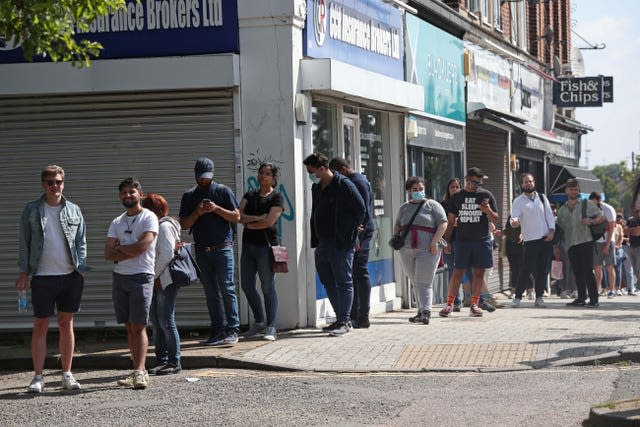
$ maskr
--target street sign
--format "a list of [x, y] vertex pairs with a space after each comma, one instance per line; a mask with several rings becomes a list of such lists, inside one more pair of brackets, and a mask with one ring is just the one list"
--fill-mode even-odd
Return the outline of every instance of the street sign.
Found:
[[571, 78], [563, 78], [554, 83], [553, 98], [554, 105], [561, 107], [597, 107], [602, 106], [603, 100], [603, 76], [597, 76], [595, 77]]

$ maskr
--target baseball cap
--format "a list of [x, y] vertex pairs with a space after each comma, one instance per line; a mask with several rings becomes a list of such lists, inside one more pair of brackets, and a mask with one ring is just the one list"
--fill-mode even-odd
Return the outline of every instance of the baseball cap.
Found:
[[214, 164], [212, 160], [206, 157], [202, 157], [197, 160], [194, 168], [195, 174], [196, 179], [213, 179], [214, 173]]
[[475, 167], [470, 167], [472, 168], [469, 168], [466, 176], [469, 177], [478, 177], [484, 179], [488, 179], [488, 175], [487, 177], [479, 168]]

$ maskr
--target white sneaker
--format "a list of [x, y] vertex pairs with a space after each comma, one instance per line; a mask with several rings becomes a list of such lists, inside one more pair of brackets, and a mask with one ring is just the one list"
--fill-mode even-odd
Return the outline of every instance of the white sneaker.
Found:
[[66, 373], [68, 374], [63, 374], [61, 383], [61, 387], [65, 390], [76, 390], [81, 389], [81, 385], [77, 382], [71, 373]]
[[571, 295], [572, 299], [576, 299], [578, 298], [578, 294], [577, 290], [576, 290], [572, 292]]
[[44, 383], [43, 376], [41, 375], [35, 375], [28, 387], [28, 392], [31, 393], [40, 393], [43, 391], [44, 387]]
[[626, 294], [626, 292], [624, 292], [620, 289], [619, 288], [616, 292], [616, 293], [618, 296], [622, 296]]
[[546, 308], [547, 306], [544, 301], [543, 298], [536, 298], [534, 305], [534, 307], [539, 308]]
[[266, 327], [264, 335], [264, 340], [271, 341], [275, 341], [276, 339], [276, 328], [272, 326], [268, 326], [270, 327]]
[[534, 300], [535, 296], [534, 292], [528, 292], [527, 295], [527, 299], [530, 300]]
[[521, 304], [521, 299], [515, 298], [514, 298], [512, 303], [511, 306], [513, 308], [519, 308]]
[[563, 299], [569, 299], [570, 297], [569, 292], [565, 291], [562, 291], [560, 295], [560, 298]]

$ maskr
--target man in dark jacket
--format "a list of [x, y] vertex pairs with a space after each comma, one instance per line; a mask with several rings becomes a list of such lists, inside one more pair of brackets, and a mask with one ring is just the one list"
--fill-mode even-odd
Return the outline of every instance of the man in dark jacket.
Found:
[[369, 318], [370, 306], [371, 284], [368, 268], [368, 263], [371, 241], [376, 227], [373, 208], [373, 194], [371, 185], [364, 175], [354, 170], [344, 158], [336, 157], [329, 162], [329, 168], [349, 178], [356, 187], [364, 202], [366, 211], [364, 221], [359, 227], [358, 241], [356, 245], [353, 263], [353, 273], [354, 293], [351, 314], [353, 328], [369, 328], [370, 324]]
[[312, 153], [303, 162], [313, 183], [312, 189], [311, 238], [311, 247], [316, 248], [315, 253], [316, 269], [338, 320], [324, 329], [332, 336], [344, 336], [350, 332], [349, 320], [353, 297], [353, 281], [352, 274], [354, 253], [359, 227], [363, 222], [366, 210], [364, 202], [354, 184], [346, 177], [329, 169], [327, 156], [320, 153]]

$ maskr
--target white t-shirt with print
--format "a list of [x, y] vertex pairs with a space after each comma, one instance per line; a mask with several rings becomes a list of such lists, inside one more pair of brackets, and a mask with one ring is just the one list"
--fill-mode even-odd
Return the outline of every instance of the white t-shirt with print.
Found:
[[149, 231], [154, 233], [154, 240], [149, 246], [146, 251], [136, 257], [121, 261], [115, 265], [114, 272], [125, 275], [129, 275], [143, 273], [154, 274], [156, 241], [159, 228], [157, 216], [152, 212], [147, 209], [143, 209], [140, 213], [134, 216], [127, 216], [126, 212], [115, 218], [110, 225], [108, 232], [108, 237], [118, 239], [120, 245], [127, 245], [136, 243], [145, 232]]

